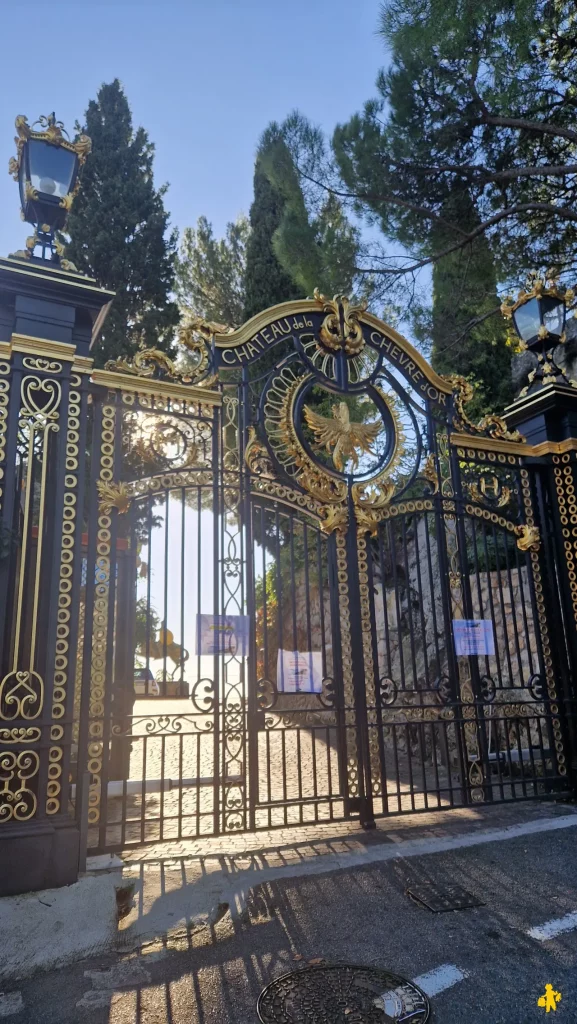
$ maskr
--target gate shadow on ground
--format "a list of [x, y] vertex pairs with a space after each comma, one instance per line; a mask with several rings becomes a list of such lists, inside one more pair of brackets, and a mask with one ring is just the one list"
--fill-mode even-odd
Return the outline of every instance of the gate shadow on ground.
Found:
[[[167, 858], [130, 864], [125, 867], [124, 880], [135, 885], [134, 907], [120, 925], [119, 948], [136, 948], [144, 942], [176, 930], [185, 933], [218, 921], [228, 912], [235, 921], [244, 919], [249, 892], [262, 884], [296, 876], [320, 876], [336, 870], [345, 871], [356, 863], [358, 870], [365, 869], [363, 858], [378, 859], [380, 843], [387, 858], [393, 845], [396, 865], [406, 863], [409, 867], [409, 882], [417, 882], [422, 849], [421, 842], [406, 848], [405, 843], [412, 840], [453, 840], [465, 834], [480, 833], [494, 826], [498, 828], [566, 813], [566, 808], [544, 807], [525, 805], [524, 809], [513, 807], [508, 814], [506, 808], [458, 811], [447, 814], [413, 815], [411, 819], [391, 820], [372, 833], [357, 832], [276, 845], [274, 848], [197, 856]], [[403, 859], [404, 850], [419, 854], [419, 858]], [[245, 841], [250, 837], [237, 837]]]
[[[552, 892], [556, 917], [575, 909], [577, 894], [577, 868], [567, 869], [566, 857], [558, 858], [552, 867], [543, 861], [550, 842], [547, 834], [484, 846], [303, 877], [256, 883], [248, 895], [244, 917], [233, 922], [227, 913], [220, 921], [187, 928], [178, 936], [160, 939], [135, 959], [150, 975], [146, 984], [116, 995], [107, 1018], [93, 1018], [95, 1024], [150, 1024], [161, 1019], [171, 1024], [185, 1020], [193, 1024], [255, 1024], [257, 995], [269, 981], [314, 959], [378, 965], [411, 978], [449, 962], [473, 971], [480, 998], [489, 1007], [494, 996], [490, 973], [480, 974], [483, 963], [514, 956], [538, 976], [543, 972], [546, 951], [525, 933], [531, 924], [547, 920], [552, 914]], [[455, 881], [487, 903], [483, 907], [447, 914], [434, 914], [416, 905], [404, 894], [408, 885], [431, 880], [440, 885]], [[554, 954], [568, 967], [575, 961], [569, 938], [560, 937]], [[190, 883], [183, 882], [181, 889], [159, 895], [158, 899], [177, 907]], [[574, 839], [569, 834], [560, 840], [568, 852]], [[532, 869], [539, 862], [539, 874]]]

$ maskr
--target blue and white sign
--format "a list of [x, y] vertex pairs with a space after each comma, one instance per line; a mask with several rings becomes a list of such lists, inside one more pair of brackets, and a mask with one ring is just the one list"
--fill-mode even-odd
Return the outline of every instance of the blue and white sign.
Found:
[[493, 622], [489, 619], [476, 620], [454, 619], [453, 624], [453, 630], [456, 655], [485, 655], [490, 656], [495, 654], [495, 648]]
[[281, 693], [321, 693], [323, 676], [322, 652], [302, 652], [279, 649], [277, 661], [277, 690]]
[[214, 655], [225, 654], [246, 657], [249, 653], [249, 616], [237, 615], [223, 615], [217, 616], [198, 613], [196, 619], [196, 655]]

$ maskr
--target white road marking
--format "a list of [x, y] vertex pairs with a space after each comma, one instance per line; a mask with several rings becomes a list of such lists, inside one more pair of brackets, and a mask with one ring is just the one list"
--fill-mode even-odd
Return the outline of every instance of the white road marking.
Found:
[[534, 927], [527, 931], [528, 936], [542, 942], [550, 940], [563, 933], [573, 930], [577, 928], [577, 912], [572, 912], [560, 918], [550, 920], [542, 925]]
[[442, 992], [468, 977], [468, 973], [451, 964], [444, 964], [437, 968], [413, 979], [414, 984], [423, 990], [427, 996], [432, 997]]
[[[445, 964], [413, 979], [414, 984], [418, 986], [427, 996], [432, 997], [450, 988], [468, 977], [468, 973], [451, 964]], [[373, 1005], [382, 1010], [391, 1017], [395, 1018], [403, 1011], [402, 996], [402, 989], [386, 991], [373, 1000]]]

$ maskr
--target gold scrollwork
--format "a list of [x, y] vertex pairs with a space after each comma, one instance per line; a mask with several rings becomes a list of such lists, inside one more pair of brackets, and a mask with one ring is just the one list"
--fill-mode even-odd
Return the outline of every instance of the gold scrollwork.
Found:
[[[36, 441], [38, 435], [41, 441], [38, 518], [40, 523], [44, 520], [47, 491], [48, 447], [50, 434], [59, 429], [58, 418], [61, 395], [60, 381], [49, 378], [42, 379], [29, 375], [22, 378], [20, 393], [21, 401], [19, 421], [26, 443], [25, 463], [26, 471], [23, 487], [23, 515], [21, 561], [17, 595], [12, 667], [0, 682], [0, 720], [11, 721], [20, 718], [27, 721], [37, 719], [42, 712], [44, 703], [44, 681], [35, 669], [36, 649], [38, 639], [38, 614], [43, 563], [44, 531], [39, 531], [34, 559], [31, 558], [30, 543], [31, 524], [35, 494], [35, 477], [33, 466], [37, 458]], [[25, 585], [32, 588], [32, 611], [29, 647], [27, 653], [27, 668], [19, 665], [24, 625]], [[31, 580], [27, 577], [31, 570]]]
[[62, 364], [56, 361], [41, 357], [23, 357], [23, 366], [27, 369], [48, 373], [61, 373], [63, 368]]
[[[286, 486], [275, 480], [265, 477], [255, 476], [251, 483], [253, 492], [257, 494], [265, 494], [312, 515], [316, 520], [321, 520], [320, 524], [323, 529], [324, 517], [331, 514], [334, 510], [337, 515], [341, 510], [334, 505], [327, 509], [319, 502], [313, 499], [310, 495]], [[336, 527], [336, 523], [332, 528], [328, 528], [325, 532], [331, 533]]]
[[218, 374], [214, 374], [209, 377], [205, 377], [210, 365], [210, 351], [208, 343], [215, 333], [226, 333], [227, 329], [224, 325], [211, 322], [199, 317], [193, 316], [179, 327], [179, 341], [187, 350], [193, 354], [194, 364], [189, 373], [193, 382], [197, 383], [202, 380], [203, 386], [210, 387], [218, 381]]
[[181, 384], [188, 384], [193, 382], [189, 376], [178, 371], [174, 362], [168, 355], [160, 350], [152, 348], [140, 348], [131, 360], [123, 356], [116, 359], [107, 361], [105, 365], [106, 370], [124, 373], [146, 378], [168, 379]]
[[[269, 442], [279, 462], [300, 486], [325, 506], [323, 529], [327, 532], [345, 529], [348, 522], [347, 500], [348, 492], [347, 482], [338, 479], [310, 458], [298, 436], [294, 421], [295, 402], [300, 391], [312, 379], [310, 374], [296, 374], [289, 368], [284, 368], [273, 380], [265, 402], [265, 428]], [[394, 495], [395, 487], [391, 474], [404, 453], [404, 433], [400, 417], [390, 396], [379, 389], [380, 396], [386, 404], [394, 422], [395, 440], [393, 452], [385, 467], [371, 479], [353, 484], [351, 491], [359, 531], [375, 533], [384, 511]], [[382, 424], [350, 424], [346, 403], [342, 403], [348, 415], [328, 419], [305, 407], [305, 416], [319, 443], [332, 450], [334, 466], [339, 469], [355, 448], [369, 452], [371, 440], [382, 428]], [[251, 454], [255, 449], [256, 439], [252, 434], [249, 442]], [[371, 427], [371, 438], [359, 432]], [[333, 506], [340, 506], [338, 512]]]
[[99, 506], [99, 510], [106, 515], [110, 514], [111, 510], [115, 509], [121, 514], [126, 514], [128, 511], [132, 502], [133, 496], [131, 485], [122, 481], [115, 483], [101, 480], [97, 482], [97, 487], [100, 499]]
[[[336, 295], [330, 299], [321, 294], [318, 288], [314, 289], [314, 297], [317, 302], [327, 314], [320, 328], [319, 337], [322, 346], [332, 352], [343, 349], [348, 356], [354, 357], [361, 352], [365, 345], [362, 327], [359, 320], [367, 305], [363, 303], [353, 305], [347, 297], [342, 295]], [[341, 323], [341, 309], [342, 311], [342, 326]]]
[[[57, 722], [65, 717], [69, 668], [69, 647], [74, 549], [74, 540], [77, 527], [77, 497], [81, 404], [81, 396], [78, 388], [81, 384], [81, 378], [73, 373], [68, 399], [66, 450], [62, 528], [58, 588], [57, 631], [52, 698], [52, 721]], [[63, 758], [62, 746], [54, 746], [49, 749], [49, 760], [46, 814], [55, 814], [61, 809], [60, 797], [61, 785], [54, 765]], [[58, 726], [52, 725], [51, 739], [64, 735]]]
[[10, 728], [0, 728], [0, 743], [8, 744], [11, 743], [17, 744], [40, 741], [41, 735], [41, 728], [37, 726], [22, 726]]
[[0, 718], [5, 721], [10, 721], [20, 718], [26, 720], [34, 720], [41, 714], [44, 700], [44, 683], [38, 672], [14, 669], [2, 679], [0, 686]]
[[245, 452], [245, 462], [250, 471], [259, 476], [274, 477], [274, 472], [268, 451], [265, 445], [259, 441], [255, 428], [251, 425], [248, 432], [248, 440]]
[[444, 380], [452, 386], [455, 406], [460, 427], [463, 427], [474, 434], [484, 434], [492, 438], [516, 442], [524, 442], [524, 437], [517, 430], [509, 431], [505, 419], [495, 415], [485, 415], [478, 424], [474, 424], [465, 413], [464, 406], [470, 402], [474, 395], [473, 385], [463, 376], [453, 374], [443, 376]]
[[384, 709], [384, 726], [394, 723], [415, 722], [426, 722], [449, 721], [454, 720], [455, 716], [455, 711], [451, 708], [447, 708], [439, 705], [437, 706], [422, 706], [406, 707], [393, 712], [388, 709]]
[[37, 796], [28, 784], [39, 772], [40, 760], [39, 754], [32, 750], [24, 750], [20, 752], [12, 751], [0, 751], [0, 821], [5, 822], [12, 820], [19, 821], [26, 821], [34, 816], [37, 806]]
[[516, 532], [518, 536], [517, 542], [517, 546], [521, 551], [538, 550], [540, 546], [540, 534], [537, 526], [525, 524], [518, 527]]
[[437, 469], [435, 457], [433, 453], [429, 453], [419, 475], [425, 479], [431, 486], [431, 493], [434, 494], [438, 493], [439, 489], [439, 475]]
[[[179, 329], [179, 338], [183, 346], [194, 355], [196, 361], [193, 367], [179, 370], [175, 362], [164, 352], [158, 349], [141, 346], [130, 360], [123, 356], [105, 363], [105, 370], [133, 375], [140, 377], [171, 381], [186, 386], [196, 385], [206, 374], [210, 361], [210, 355], [205, 339], [197, 337], [197, 332], [192, 323], [185, 323]], [[209, 387], [216, 382], [218, 376], [214, 375], [209, 379], [205, 378], [202, 383]]]

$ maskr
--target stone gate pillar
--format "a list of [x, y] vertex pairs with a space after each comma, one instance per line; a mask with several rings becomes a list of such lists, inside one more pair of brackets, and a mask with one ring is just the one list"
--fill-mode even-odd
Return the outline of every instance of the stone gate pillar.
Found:
[[86, 464], [86, 428], [89, 415], [90, 348], [114, 294], [97, 287], [94, 280], [35, 258], [0, 258], [0, 896], [69, 884], [78, 877], [79, 833], [72, 797], [70, 771], [77, 639], [82, 571], [82, 542]]
[[544, 605], [552, 648], [545, 654], [553, 673], [559, 704], [551, 708], [553, 716], [557, 706], [559, 718], [552, 720], [556, 732], [555, 743], [564, 744], [566, 755], [566, 769], [573, 788], [577, 789], [577, 443], [577, 385], [553, 381], [515, 400], [504, 414], [510, 428], [518, 428], [528, 442], [525, 476], [537, 514], [541, 538], [540, 555]]

